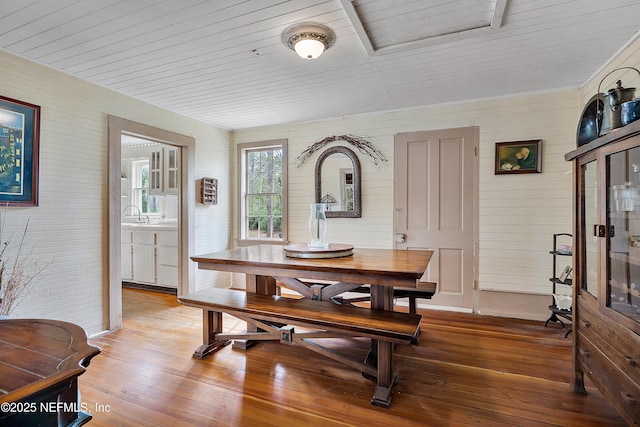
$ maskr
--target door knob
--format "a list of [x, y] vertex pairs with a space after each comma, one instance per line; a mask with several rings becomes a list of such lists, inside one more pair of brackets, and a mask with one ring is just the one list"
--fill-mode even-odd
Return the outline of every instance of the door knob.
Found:
[[396, 237], [395, 242], [398, 243], [405, 243], [406, 239], [406, 234], [402, 233], [396, 233]]

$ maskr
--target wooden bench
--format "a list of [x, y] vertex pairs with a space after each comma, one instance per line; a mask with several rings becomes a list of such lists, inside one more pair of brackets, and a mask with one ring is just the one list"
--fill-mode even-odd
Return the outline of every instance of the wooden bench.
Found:
[[[417, 299], [431, 299], [435, 293], [438, 285], [434, 282], [419, 282], [419, 288], [404, 288], [394, 287], [393, 292], [393, 298], [409, 298], [409, 312], [413, 314], [417, 314]], [[370, 301], [370, 286], [361, 286], [350, 290], [348, 292], [363, 294], [367, 294], [366, 296], [358, 297], [346, 297], [343, 295], [339, 295], [331, 298], [331, 300], [339, 304], [351, 304], [361, 302]], [[419, 329], [412, 340], [412, 344], [419, 344]], [[322, 286], [322, 284], [315, 284], [312, 286]]]
[[[388, 408], [391, 402], [391, 389], [399, 378], [393, 371], [393, 345], [398, 344], [409, 344], [418, 332], [421, 316], [416, 314], [377, 310], [336, 304], [332, 302], [259, 295], [235, 290], [211, 288], [179, 297], [180, 302], [185, 305], [203, 309], [203, 344], [195, 350], [193, 357], [201, 359], [235, 339], [233, 348], [248, 349], [254, 341], [269, 340], [289, 344], [299, 345], [357, 369], [367, 378], [375, 378], [377, 383], [371, 402], [374, 405]], [[347, 357], [319, 344], [318, 338], [363, 337], [372, 339], [372, 357], [367, 357], [364, 362]], [[222, 333], [222, 313], [226, 313], [247, 322], [247, 331], [243, 333]], [[296, 333], [294, 326], [312, 329]]]

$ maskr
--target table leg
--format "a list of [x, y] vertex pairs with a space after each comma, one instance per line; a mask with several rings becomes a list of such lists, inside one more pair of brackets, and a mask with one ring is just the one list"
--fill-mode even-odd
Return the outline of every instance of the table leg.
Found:
[[393, 311], [393, 287], [389, 286], [375, 285], [371, 285], [370, 289], [371, 303], [371, 309]]
[[277, 295], [279, 291], [276, 284], [276, 280], [272, 277], [268, 276], [256, 276], [256, 293], [262, 295]]
[[[372, 340], [370, 352], [367, 356], [367, 362], [375, 361], [377, 364], [377, 383], [371, 403], [376, 406], [388, 408], [391, 403], [391, 390], [393, 385], [397, 383], [399, 377], [392, 372], [393, 362], [393, 343], [381, 341]], [[393, 311], [393, 287], [389, 286], [371, 285], [370, 293], [371, 299], [371, 309]]]
[[388, 342], [378, 341], [377, 378], [377, 382], [371, 402], [372, 405], [388, 408], [390, 407], [392, 398], [392, 388], [398, 381], [398, 376], [392, 372], [393, 362], [393, 343]]
[[203, 359], [222, 346], [226, 345], [231, 341], [225, 340], [216, 340], [215, 335], [222, 332], [222, 312], [215, 312], [207, 310], [203, 310], [203, 344], [198, 347], [194, 352], [193, 357], [199, 359]]
[[[393, 311], [393, 287], [377, 285], [371, 285], [370, 290], [370, 299], [371, 309]], [[372, 340], [370, 349], [365, 359], [365, 363], [374, 366], [378, 361], [378, 340]]]

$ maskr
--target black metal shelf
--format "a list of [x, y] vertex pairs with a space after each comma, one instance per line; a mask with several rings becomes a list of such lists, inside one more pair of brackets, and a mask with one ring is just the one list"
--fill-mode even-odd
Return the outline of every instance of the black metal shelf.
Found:
[[554, 255], [563, 256], [572, 256], [572, 252], [560, 251], [552, 250], [554, 251], [550, 251], [550, 254]]
[[570, 286], [572, 286], [572, 279], [567, 279], [564, 281], [562, 281], [558, 278], [554, 277], [549, 279], [552, 282], [556, 284], [560, 284]]
[[[559, 251], [557, 243], [560, 236], [572, 237], [572, 235], [568, 233], [558, 233], [553, 235], [553, 249], [549, 253], [553, 256], [552, 269], [552, 277], [549, 279], [552, 283], [552, 294], [556, 294], [556, 289], [557, 285], [572, 286], [572, 279], [568, 278], [562, 280], [558, 277], [557, 266], [557, 256], [572, 256], [572, 251]], [[548, 307], [551, 312], [550, 317], [545, 321], [544, 325], [546, 328], [549, 322], [559, 323], [563, 328], [565, 327], [564, 323], [561, 319], [572, 321], [572, 310], [559, 308], [556, 304], [556, 301], [554, 295], [552, 295], [552, 304]], [[571, 332], [571, 328], [565, 333], [565, 339]]]

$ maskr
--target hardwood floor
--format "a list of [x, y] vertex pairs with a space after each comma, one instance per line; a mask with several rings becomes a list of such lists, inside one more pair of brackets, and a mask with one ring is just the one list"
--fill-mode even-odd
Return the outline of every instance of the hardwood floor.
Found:
[[[245, 352], [226, 347], [204, 360], [193, 359], [191, 355], [202, 339], [201, 311], [180, 305], [175, 296], [147, 291], [124, 289], [124, 317], [122, 330], [94, 338], [89, 342], [102, 348], [102, 354], [93, 359], [86, 373], [79, 378], [82, 403], [94, 416], [90, 426], [484, 426], [622, 426], [626, 425], [597, 390], [590, 388], [587, 396], [574, 395], [569, 389], [571, 369], [570, 339], [564, 339], [564, 332], [557, 324], [544, 329], [542, 323], [447, 312], [425, 311], [419, 345], [397, 347], [395, 362], [400, 377], [390, 410], [369, 405], [374, 384], [355, 371], [300, 347], [264, 342]], [[225, 317], [226, 327], [243, 331], [244, 324]], [[368, 344], [360, 340], [359, 345], [363, 355]]]

